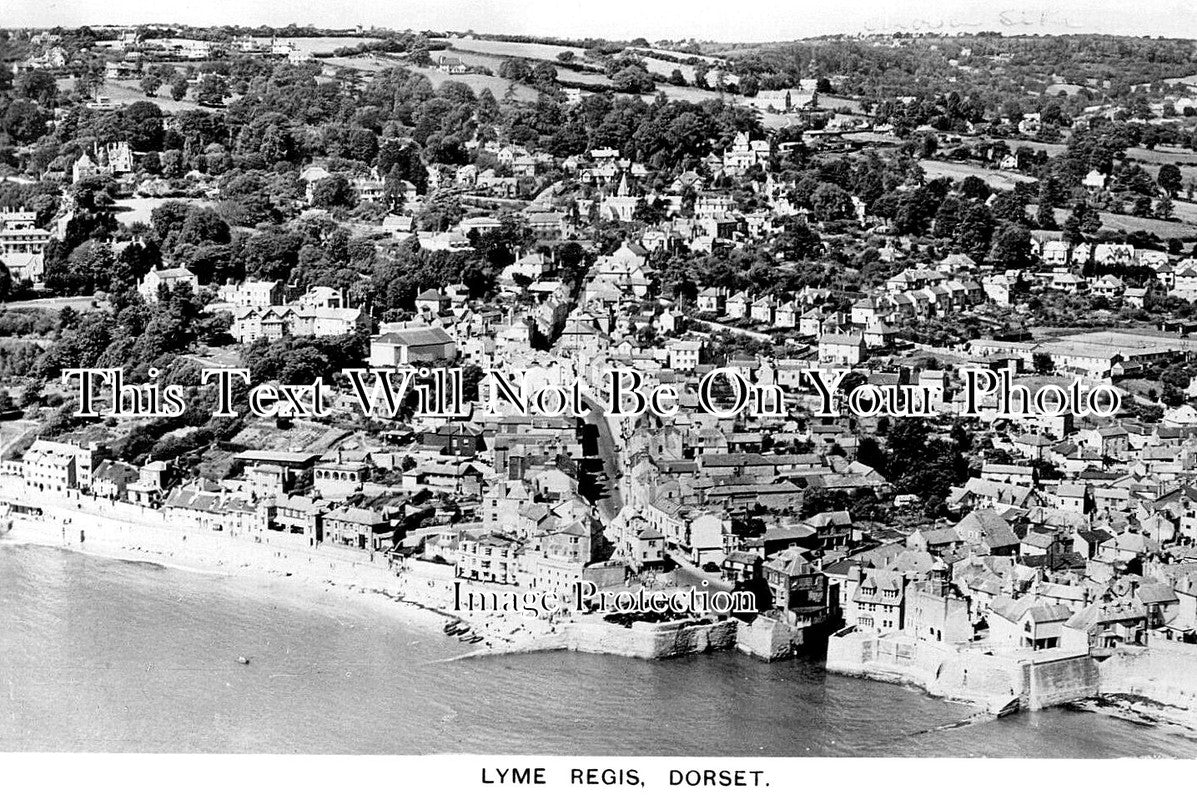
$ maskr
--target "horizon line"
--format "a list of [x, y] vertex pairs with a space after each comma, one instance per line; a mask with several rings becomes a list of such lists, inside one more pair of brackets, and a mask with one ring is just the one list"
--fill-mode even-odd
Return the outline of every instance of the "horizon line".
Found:
[[76, 30], [80, 28], [103, 29], [148, 27], [205, 30], [229, 27], [280, 29], [290, 27], [334, 31], [352, 31], [360, 27], [363, 33], [370, 31], [384, 31], [398, 33], [416, 33], [439, 32], [447, 34], [465, 34], [480, 38], [518, 36], [535, 42], [553, 39], [577, 41], [587, 39], [617, 43], [643, 39], [649, 42], [690, 42], [713, 45], [760, 45], [783, 44], [841, 37], [858, 37], [961, 38], [993, 35], [1002, 38], [1060, 38], [1076, 36], [1089, 36], [1120, 39], [1141, 39], [1197, 42], [1197, 37], [1151, 33], [1110, 33], [1089, 29], [1060, 32], [1034, 32], [1001, 30], [978, 24], [976, 28], [958, 29], [950, 32], [927, 29], [907, 30], [899, 26], [893, 29], [851, 30], [813, 34], [804, 37], [775, 39], [712, 39], [693, 36], [667, 37], [630, 36], [623, 37], [588, 34], [548, 34], [496, 31], [481, 31], [474, 29], [419, 27], [400, 28], [375, 24], [356, 24], [345, 27], [304, 23], [231, 22], [207, 24], [195, 24], [173, 21], [145, 21], [39, 25], [0, 25], [0, 30], [8, 31], [27, 30]]

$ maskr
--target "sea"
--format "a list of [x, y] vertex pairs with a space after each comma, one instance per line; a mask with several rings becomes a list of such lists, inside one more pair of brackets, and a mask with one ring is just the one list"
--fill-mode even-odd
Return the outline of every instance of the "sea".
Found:
[[767, 664], [731, 652], [660, 661], [560, 652], [452, 660], [468, 648], [438, 631], [348, 597], [341, 589], [287, 591], [251, 578], [215, 576], [34, 546], [0, 546], [0, 751], [415, 754], [451, 753], [633, 756], [1197, 757], [1197, 741], [1174, 729], [1142, 725], [1098, 714], [1057, 708], [968, 724], [972, 708], [937, 700], [911, 688], [828, 674], [813, 660]]

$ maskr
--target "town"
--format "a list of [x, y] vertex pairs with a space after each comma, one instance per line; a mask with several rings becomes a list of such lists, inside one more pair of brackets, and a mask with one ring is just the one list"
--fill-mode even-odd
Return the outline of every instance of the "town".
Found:
[[[551, 40], [447, 31], [147, 26], [0, 31], [0, 511], [6, 536], [79, 549], [360, 587], [421, 607], [483, 655], [560, 648], [654, 658], [728, 648], [768, 661], [816, 656], [832, 671], [912, 684], [997, 714], [1067, 703], [1116, 703], [1119, 713], [1197, 727], [1197, 158], [1197, 57], [1190, 41], [1099, 36], [859, 35], [724, 50], [694, 42]], [[692, 603], [705, 594], [752, 598], [753, 604]], [[647, 609], [603, 600], [624, 594], [650, 598]], [[585, 588], [597, 602], [550, 604]], [[490, 598], [470, 612], [460, 597]]]

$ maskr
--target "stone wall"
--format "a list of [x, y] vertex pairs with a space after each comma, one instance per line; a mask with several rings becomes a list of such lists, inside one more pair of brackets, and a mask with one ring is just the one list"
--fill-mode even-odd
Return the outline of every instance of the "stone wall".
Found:
[[1197, 654], [1197, 645], [1176, 642], [1153, 636], [1146, 647], [1117, 647], [1111, 656], [1100, 663], [1099, 668], [1102, 692], [1109, 694], [1117, 693], [1139, 695], [1158, 702], [1190, 710], [1197, 709], [1197, 670], [1193, 669], [1194, 658]]
[[1025, 705], [1031, 709], [1038, 709], [1098, 696], [1101, 689], [1101, 680], [1097, 663], [1087, 654], [1076, 654], [1027, 664], [1025, 668], [1026, 680]]
[[709, 651], [729, 649], [735, 647], [737, 620], [727, 620], [710, 624], [697, 624], [697, 620], [684, 620], [657, 624], [636, 622], [629, 628], [599, 621], [582, 621], [564, 627], [566, 648], [581, 652], [609, 654], [651, 659], [668, 658]]
[[848, 630], [832, 636], [828, 642], [827, 669], [831, 672], [918, 685], [933, 696], [970, 702], [994, 712], [1008, 708], [1016, 701], [1023, 708], [1041, 708], [1095, 696], [1100, 692], [1100, 678], [1096, 664], [1087, 654], [992, 652], [971, 647], [957, 648], [904, 636], [880, 636], [874, 632]]
[[793, 627], [781, 621], [759, 615], [751, 624], [739, 623], [736, 633], [736, 647], [740, 652], [769, 661], [780, 660], [793, 656], [795, 651], [803, 647], [811, 630], [809, 627], [799, 628]]

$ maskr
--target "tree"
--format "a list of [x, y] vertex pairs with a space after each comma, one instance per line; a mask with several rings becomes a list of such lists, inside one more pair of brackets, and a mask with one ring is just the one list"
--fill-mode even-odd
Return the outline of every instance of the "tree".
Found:
[[155, 97], [163, 82], [161, 77], [155, 74], [145, 74], [140, 81], [140, 87], [147, 97]]
[[574, 51], [570, 50], [561, 51], [557, 56], [557, 60], [565, 64], [570, 64], [574, 62], [576, 58]]
[[313, 187], [311, 201], [313, 206], [324, 208], [345, 207], [350, 207], [354, 204], [352, 187], [346, 177], [342, 175], [333, 175], [316, 181]]
[[137, 101], [122, 109], [120, 117], [123, 131], [132, 149], [136, 151], [157, 151], [162, 149], [164, 128], [162, 111], [156, 104], [148, 101]]
[[969, 199], [985, 201], [990, 196], [991, 190], [987, 183], [981, 178], [975, 175], [968, 175], [962, 181], [960, 187], [960, 192], [962, 196]]
[[1169, 197], [1175, 198], [1182, 187], [1183, 183], [1183, 179], [1180, 168], [1174, 162], [1161, 165], [1157, 178], [1158, 185], [1167, 193]]
[[1031, 240], [1029, 231], [1023, 226], [1008, 223], [1003, 225], [994, 239], [991, 257], [992, 262], [1000, 268], [1005, 269], [1024, 269], [1029, 267], [1031, 263]]
[[1053, 230], [1057, 228], [1054, 210], [1051, 204], [1046, 202], [1041, 198], [1037, 205], [1036, 211], [1035, 222], [1036, 227], [1043, 230]]
[[215, 244], [228, 244], [231, 240], [230, 230], [228, 225], [215, 210], [205, 207], [191, 207], [188, 212], [178, 234], [177, 243], [182, 244], [200, 245]]
[[821, 240], [818, 234], [806, 225], [795, 218], [790, 218], [785, 224], [782, 231], [775, 240], [775, 247], [788, 260], [809, 260], [817, 257], [821, 251]]
[[1055, 370], [1053, 359], [1048, 353], [1038, 352], [1033, 354], [1032, 366], [1037, 374], [1044, 375], [1052, 374]]
[[224, 100], [230, 93], [226, 82], [223, 77], [213, 74], [208, 74], [202, 78], [196, 88], [196, 101], [202, 105], [215, 106], [223, 105]]
[[6, 302], [11, 292], [13, 282], [11, 273], [7, 266], [0, 262], [0, 303]]
[[180, 73], [175, 75], [171, 83], [171, 96], [173, 100], [178, 101], [183, 100], [187, 93], [188, 89], [188, 81], [184, 74]]
[[825, 222], [829, 221], [849, 219], [854, 218], [854, 208], [851, 197], [845, 190], [832, 183], [820, 183], [811, 196], [811, 204], [816, 220]]
[[952, 486], [967, 477], [967, 463], [960, 454], [967, 444], [967, 434], [954, 430], [950, 441], [935, 436], [927, 421], [921, 418], [901, 418], [894, 423], [887, 438], [889, 449], [887, 465], [896, 490], [901, 493], [912, 493], [930, 501], [941, 502]]
[[1102, 224], [1100, 214], [1094, 208], [1083, 202], [1079, 202], [1073, 209], [1065, 221], [1062, 228], [1064, 238], [1071, 243], [1075, 244], [1081, 241], [1087, 236], [1092, 236], [1100, 230]]
[[546, 88], [551, 87], [556, 81], [558, 77], [557, 69], [549, 62], [539, 62], [532, 70], [530, 76], [530, 81], [535, 85]]
[[32, 70], [21, 75], [17, 78], [14, 87], [18, 97], [32, 101], [44, 107], [51, 105], [58, 96], [58, 88], [55, 79], [50, 73], [40, 70]]
[[44, 114], [38, 106], [31, 101], [23, 100], [16, 100], [9, 105], [0, 122], [0, 127], [18, 144], [32, 143], [46, 133], [46, 122]]
[[514, 82], [519, 82], [525, 80], [531, 73], [531, 68], [526, 60], [519, 58], [510, 58], [502, 61], [499, 68], [498, 77]]
[[655, 83], [646, 70], [639, 66], [629, 65], [616, 73], [611, 77], [613, 88], [618, 92], [625, 93], [644, 94], [654, 91]]
[[989, 209], [984, 203], [969, 203], [963, 212], [957, 230], [957, 242], [975, 261], [982, 261], [989, 249], [994, 228], [994, 221]]

